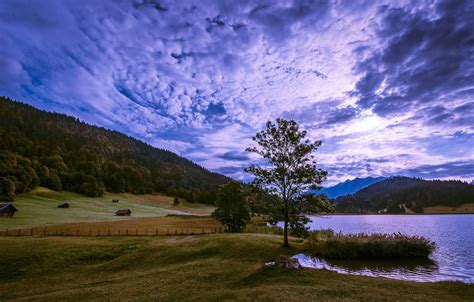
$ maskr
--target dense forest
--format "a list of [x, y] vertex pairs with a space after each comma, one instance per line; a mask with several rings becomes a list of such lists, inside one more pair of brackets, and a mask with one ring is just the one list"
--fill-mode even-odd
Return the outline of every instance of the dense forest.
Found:
[[380, 210], [387, 209], [387, 213], [403, 213], [404, 209], [398, 205], [404, 204], [406, 208], [409, 208], [416, 212], [421, 213], [424, 207], [440, 205], [451, 206], [457, 206], [464, 203], [474, 202], [474, 186], [461, 181], [422, 180], [424, 179], [397, 176], [386, 179], [360, 190], [353, 194], [339, 197], [334, 200], [337, 212], [358, 213], [375, 213]]
[[120, 133], [84, 123], [75, 118], [61, 114], [45, 112], [24, 104], [0, 97], [0, 200], [13, 201], [15, 194], [28, 191], [39, 185], [55, 190], [66, 190], [80, 193], [90, 196], [102, 196], [106, 191], [115, 192], [129, 192], [138, 194], [156, 192], [180, 196], [192, 202], [214, 203], [216, 187], [228, 182], [229, 178], [217, 173], [213, 173], [194, 163], [171, 152], [153, 147], [143, 142]]

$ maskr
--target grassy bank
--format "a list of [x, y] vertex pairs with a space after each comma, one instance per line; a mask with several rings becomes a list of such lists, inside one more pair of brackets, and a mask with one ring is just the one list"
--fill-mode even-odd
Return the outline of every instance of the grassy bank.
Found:
[[82, 237], [0, 237], [0, 300], [16, 299], [52, 301], [57, 300], [70, 301], [83, 300], [106, 301], [116, 300], [205, 301], [241, 300], [280, 301], [312, 301], [317, 300], [346, 301], [350, 300], [371, 301], [471, 301], [474, 294], [474, 286], [451, 282], [433, 283], [416, 283], [377, 278], [344, 275], [322, 270], [287, 270], [275, 268], [262, 268], [264, 261], [283, 255], [291, 255], [305, 248], [301, 241], [292, 241], [293, 250], [281, 249], [281, 236], [254, 234], [215, 234], [206, 236], [92, 238]]
[[[0, 218], [0, 230], [9, 228], [28, 227], [56, 224], [82, 222], [113, 221], [122, 221], [136, 218], [165, 216], [169, 214], [176, 214], [209, 215], [213, 208], [206, 205], [187, 203], [182, 199], [179, 206], [174, 206], [172, 197], [160, 195], [148, 195], [118, 194], [108, 193], [102, 197], [93, 198], [78, 194], [64, 191], [60, 192], [53, 191], [42, 187], [38, 187], [32, 191], [24, 194], [19, 194], [15, 200], [14, 205], [19, 211], [10, 219]], [[114, 216], [116, 210], [123, 208], [130, 209], [133, 214], [129, 217]], [[56, 207], [60, 202], [67, 202], [71, 205], [69, 209], [61, 209]], [[112, 203], [111, 199], [119, 199], [120, 203]]]
[[353, 234], [349, 235], [337, 234], [331, 230], [311, 231], [307, 245], [309, 252], [320, 257], [331, 259], [346, 259], [369, 258], [392, 258], [415, 257], [428, 257], [435, 248], [435, 244], [422, 237], [397, 234]]

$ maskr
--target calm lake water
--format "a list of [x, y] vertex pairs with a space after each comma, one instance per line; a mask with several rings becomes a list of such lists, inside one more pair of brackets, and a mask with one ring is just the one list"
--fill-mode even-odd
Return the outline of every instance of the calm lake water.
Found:
[[346, 234], [353, 233], [398, 233], [422, 236], [435, 242], [437, 246], [430, 259], [422, 261], [418, 260], [410, 261], [403, 260], [391, 261], [380, 260], [374, 261], [348, 261], [328, 262], [318, 259], [310, 258], [304, 255], [296, 255], [302, 265], [310, 267], [332, 269], [341, 273], [376, 276], [382, 276], [390, 278], [423, 282], [449, 280], [456, 280], [468, 283], [474, 283], [474, 215], [456, 214], [458, 215], [354, 215], [311, 217], [312, 221], [308, 226], [313, 230], [324, 229], [329, 229]]

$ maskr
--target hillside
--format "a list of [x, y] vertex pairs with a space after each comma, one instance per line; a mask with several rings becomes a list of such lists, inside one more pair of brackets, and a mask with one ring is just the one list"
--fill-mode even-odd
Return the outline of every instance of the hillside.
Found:
[[398, 176], [389, 178], [362, 189], [351, 195], [342, 196], [335, 199], [336, 208], [338, 212], [355, 213], [375, 213], [385, 209], [389, 213], [403, 213], [409, 211], [406, 208], [410, 209], [418, 213], [422, 213], [424, 208], [436, 206], [456, 207], [460, 205], [474, 202], [474, 186], [468, 184], [464, 182], [458, 181], [425, 180], [417, 178], [402, 177]]
[[0, 97], [0, 200], [13, 200], [15, 194], [26, 192], [39, 185], [55, 190], [66, 190], [93, 196], [102, 196], [106, 191], [118, 193], [127, 192], [140, 194], [158, 192], [182, 197], [191, 202], [213, 202], [217, 186], [227, 182], [229, 178], [209, 171], [198, 165], [169, 151], [156, 148], [138, 140], [117, 132], [86, 124], [75, 118], [61, 114], [45, 112], [24, 104]]
[[324, 188], [317, 192], [317, 194], [324, 194], [330, 198], [336, 198], [340, 196], [351, 194], [355, 193], [361, 189], [385, 179], [385, 177], [368, 177], [364, 178], [357, 178], [350, 180], [349, 179], [336, 185], [330, 187]]
[[[1, 219], [0, 224], [0, 231], [5, 229], [47, 226], [74, 223], [86, 225], [92, 222], [111, 222], [115, 225], [120, 225], [120, 221], [127, 221], [131, 219], [153, 219], [169, 215], [209, 215], [215, 209], [211, 206], [198, 203], [190, 203], [183, 200], [177, 205], [173, 204], [173, 197], [156, 194], [135, 195], [130, 193], [107, 193], [100, 197], [89, 197], [76, 193], [64, 191], [58, 192], [42, 187], [38, 187], [28, 192], [18, 194], [15, 199], [14, 205], [18, 210], [13, 219]], [[113, 213], [119, 209], [130, 209], [132, 213], [130, 216], [117, 216]], [[66, 201], [71, 206], [66, 209], [58, 208], [58, 204]], [[114, 199], [119, 199], [118, 203], [110, 202]]]

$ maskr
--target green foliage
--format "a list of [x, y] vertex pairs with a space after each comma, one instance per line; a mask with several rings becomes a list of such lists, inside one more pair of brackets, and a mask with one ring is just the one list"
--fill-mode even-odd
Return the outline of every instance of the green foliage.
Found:
[[315, 255], [321, 257], [329, 259], [345, 259], [368, 258], [389, 258], [412, 257], [427, 257], [435, 250], [435, 243], [428, 240], [423, 237], [415, 236], [407, 236], [400, 234], [370, 234], [370, 235], [362, 233], [349, 235], [336, 234], [331, 230], [311, 231], [308, 243], [308, 250]]
[[[14, 194], [26, 192], [39, 185], [55, 190], [66, 190], [85, 194], [89, 196], [102, 196], [105, 191], [114, 192], [127, 192], [139, 194], [159, 192], [184, 198], [191, 202], [214, 203], [218, 186], [229, 181], [228, 177], [211, 172], [196, 164], [169, 151], [158, 149], [120, 133], [89, 125], [69, 116], [41, 111], [29, 106], [0, 97], [0, 177], [5, 178], [14, 183]], [[4, 199], [11, 199], [10, 189], [12, 185], [4, 181], [1, 193]]]
[[250, 210], [241, 184], [235, 181], [230, 181], [230, 182], [220, 187], [217, 196], [216, 204], [217, 208], [212, 214], [213, 217], [225, 226], [229, 232], [240, 232], [251, 219]]
[[457, 206], [466, 203], [471, 203], [474, 199], [474, 186], [464, 182], [460, 181], [423, 180], [418, 178], [400, 177], [392, 177], [360, 190], [353, 194], [340, 197], [335, 200], [338, 212], [357, 213], [373, 213], [386, 208], [388, 213], [397, 214], [405, 213], [405, 208], [409, 208], [418, 213], [422, 213], [424, 207], [440, 205], [449, 206]]
[[253, 139], [259, 147], [248, 148], [247, 151], [258, 154], [265, 160], [265, 164], [261, 166], [252, 165], [245, 170], [255, 176], [251, 186], [264, 193], [264, 201], [267, 205], [262, 207], [266, 213], [271, 216], [271, 221], [284, 221], [284, 246], [288, 246], [288, 227], [296, 234], [302, 235], [306, 233], [305, 224], [309, 221], [305, 214], [318, 212], [324, 203], [323, 197], [313, 197], [304, 193], [311, 189], [316, 190], [321, 188], [320, 184], [325, 180], [327, 172], [317, 168], [315, 159], [313, 154], [321, 144], [321, 141], [312, 142], [306, 138], [306, 131], [300, 130], [296, 122], [292, 120], [277, 119], [276, 124], [268, 121], [265, 129], [257, 133]]
[[0, 177], [0, 201], [5, 201], [9, 202], [13, 201], [13, 200], [15, 196], [15, 183], [10, 179], [6, 177]]

